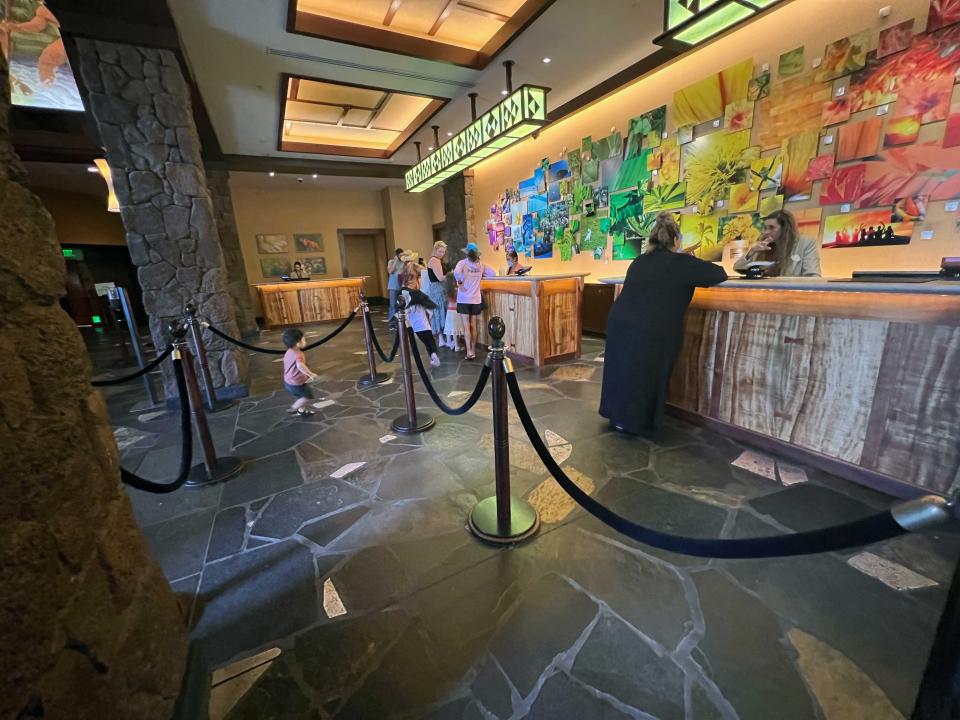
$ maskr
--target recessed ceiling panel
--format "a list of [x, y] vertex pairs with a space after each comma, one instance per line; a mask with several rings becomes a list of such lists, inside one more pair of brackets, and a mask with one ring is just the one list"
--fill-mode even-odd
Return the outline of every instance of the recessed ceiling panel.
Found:
[[292, 0], [288, 20], [288, 31], [434, 60], [482, 69], [498, 51], [549, 6], [553, 0]]
[[446, 103], [445, 99], [396, 92], [388, 89], [343, 84], [327, 80], [285, 76], [282, 85], [284, 89], [278, 150], [291, 152], [347, 155], [388, 159], [416, 131]]

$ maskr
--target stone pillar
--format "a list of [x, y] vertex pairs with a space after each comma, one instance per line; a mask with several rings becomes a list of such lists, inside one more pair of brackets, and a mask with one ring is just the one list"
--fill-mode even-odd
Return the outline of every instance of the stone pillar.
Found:
[[25, 188], [23, 169], [11, 147], [9, 132], [9, 82], [6, 61], [0, 58], [0, 396], [0, 613], [0, 718], [170, 718], [186, 665], [187, 631], [178, 604], [157, 564], [151, 559], [119, 480], [119, 457], [100, 391], [93, 390], [88, 355], [78, 330], [58, 302], [65, 289], [65, 267], [51, 217], [37, 197]]
[[[112, 173], [131, 257], [137, 268], [154, 343], [159, 347], [166, 345], [165, 329], [171, 318], [181, 316], [184, 305], [193, 299], [202, 316], [234, 338], [240, 334], [233, 301], [228, 290], [228, 278], [187, 87], [173, 52], [78, 38], [80, 69]], [[213, 381], [221, 399], [246, 395], [247, 357], [230, 344], [204, 333]], [[175, 383], [169, 367], [164, 375], [168, 398], [175, 397]]]
[[256, 321], [256, 316], [250, 294], [250, 286], [244, 263], [236, 222], [229, 182], [229, 173], [225, 170], [218, 170], [207, 166], [206, 173], [208, 186], [213, 204], [214, 218], [218, 229], [221, 247], [223, 252], [228, 279], [227, 288], [234, 301], [237, 322], [242, 335], [247, 336], [255, 334], [259, 331]]
[[446, 220], [445, 220], [448, 248], [448, 257], [453, 258], [463, 257], [461, 251], [465, 249], [467, 242], [477, 242], [476, 238], [475, 211], [473, 201], [473, 185], [474, 179], [472, 170], [468, 170], [453, 177], [443, 184], [444, 204]]

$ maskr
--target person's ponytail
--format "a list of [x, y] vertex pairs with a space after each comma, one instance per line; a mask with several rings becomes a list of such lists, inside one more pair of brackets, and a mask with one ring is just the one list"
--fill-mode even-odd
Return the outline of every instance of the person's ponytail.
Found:
[[650, 232], [647, 242], [647, 247], [646, 252], [651, 252], [657, 248], [661, 248], [673, 251], [680, 236], [680, 230], [671, 212], [660, 212], [657, 217], [654, 225]]

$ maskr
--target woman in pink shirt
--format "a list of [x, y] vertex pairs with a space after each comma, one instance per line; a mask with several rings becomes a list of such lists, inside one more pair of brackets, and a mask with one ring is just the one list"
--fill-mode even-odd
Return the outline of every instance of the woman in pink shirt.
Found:
[[481, 282], [484, 277], [496, 277], [496, 271], [481, 263], [479, 249], [476, 243], [470, 242], [466, 247], [467, 257], [459, 262], [454, 270], [454, 276], [458, 284], [457, 301], [457, 312], [461, 317], [466, 348], [466, 360], [476, 359], [475, 346], [479, 325], [479, 320], [484, 308], [481, 292]]
[[305, 406], [314, 398], [313, 392], [308, 383], [320, 379], [307, 367], [303, 348], [306, 344], [306, 340], [302, 331], [295, 328], [289, 328], [284, 331], [282, 338], [287, 349], [283, 358], [283, 381], [285, 389], [296, 399], [291, 407], [291, 412], [296, 412], [300, 417], [316, 414]]

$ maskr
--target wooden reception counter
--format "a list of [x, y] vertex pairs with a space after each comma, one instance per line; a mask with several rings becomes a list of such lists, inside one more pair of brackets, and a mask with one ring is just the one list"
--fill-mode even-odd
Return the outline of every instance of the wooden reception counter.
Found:
[[960, 282], [939, 280], [923, 283], [869, 283], [802, 278], [730, 281], [713, 288], [697, 290], [686, 317], [684, 344], [671, 381], [668, 400], [678, 414], [709, 424], [735, 437], [854, 480], [906, 497], [922, 490], [946, 493], [960, 482]]
[[539, 368], [550, 362], [579, 358], [581, 350], [581, 308], [585, 273], [534, 276], [508, 276], [482, 280], [481, 290], [486, 307], [483, 317], [479, 341], [488, 344], [486, 325], [491, 317], [499, 316], [504, 319], [507, 330], [504, 340], [509, 355], [523, 361], [531, 361]]
[[324, 280], [315, 280], [274, 283], [265, 283], [256, 285], [264, 315], [266, 326], [272, 328], [293, 325], [299, 325], [346, 318], [358, 305], [360, 292], [364, 288], [364, 277]]

